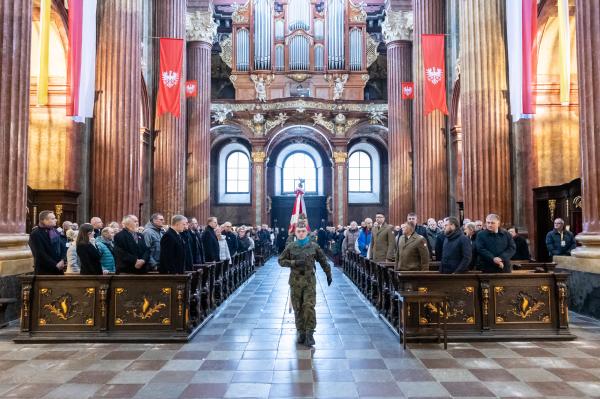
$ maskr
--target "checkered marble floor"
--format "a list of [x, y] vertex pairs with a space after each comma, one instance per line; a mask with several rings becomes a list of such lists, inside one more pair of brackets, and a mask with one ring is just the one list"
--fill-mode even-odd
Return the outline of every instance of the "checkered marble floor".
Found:
[[403, 352], [396, 338], [339, 269], [334, 270], [334, 285], [327, 287], [324, 274], [319, 269], [316, 347], [312, 350], [296, 344], [293, 314], [288, 313], [288, 270], [279, 267], [273, 257], [238, 294], [233, 296], [191, 342], [184, 344], [82, 344], [16, 345], [10, 340], [17, 332], [16, 326], [0, 330], [0, 398], [162, 398], [288, 398], [295, 397], [344, 398], [367, 397], [528, 397], [600, 397], [600, 322], [571, 313], [572, 330], [579, 338], [574, 342], [450, 343], [446, 352], [437, 344], [410, 345], [410, 349]]

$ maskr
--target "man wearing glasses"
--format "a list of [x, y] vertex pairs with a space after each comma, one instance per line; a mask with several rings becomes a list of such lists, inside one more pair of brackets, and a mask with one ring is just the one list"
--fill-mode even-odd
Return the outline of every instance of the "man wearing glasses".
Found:
[[570, 256], [572, 251], [576, 246], [576, 242], [573, 233], [565, 229], [565, 223], [563, 219], [559, 218], [554, 220], [554, 229], [549, 232], [546, 236], [546, 245], [550, 256]]

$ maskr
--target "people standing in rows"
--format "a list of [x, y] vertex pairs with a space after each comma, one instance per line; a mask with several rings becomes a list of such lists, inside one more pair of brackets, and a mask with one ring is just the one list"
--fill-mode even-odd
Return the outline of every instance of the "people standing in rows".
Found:
[[356, 251], [363, 257], [367, 257], [370, 246], [372, 239], [372, 230], [373, 222], [371, 218], [366, 218], [364, 222], [364, 226], [360, 230], [359, 236], [356, 242]]
[[195, 240], [197, 247], [197, 253], [193, 261], [194, 264], [204, 264], [204, 253], [202, 245], [202, 231], [196, 218], [193, 217], [189, 219], [189, 230]]
[[476, 236], [476, 247], [479, 260], [479, 269], [485, 273], [511, 273], [512, 269], [510, 260], [514, 254], [516, 249], [514, 241], [510, 235], [506, 230], [500, 228], [500, 217], [495, 214], [491, 214], [486, 217], [486, 228], [479, 231]]
[[[69, 240], [67, 236], [68, 232], [71, 231], [72, 227], [72, 222], [68, 221], [64, 221], [62, 225], [62, 231], [61, 229], [59, 238], [61, 242], [61, 245], [68, 249], [70, 245], [69, 244]], [[64, 260], [66, 261], [66, 251]]]
[[238, 252], [238, 239], [236, 234], [232, 230], [232, 222], [226, 222], [222, 225], [222, 229], [221, 233], [226, 239], [230, 255], [233, 256]]
[[113, 228], [109, 227], [106, 227], [102, 229], [101, 236], [97, 238], [97, 241], [100, 242], [106, 246], [114, 257], [114, 236], [116, 233]]
[[342, 243], [342, 256], [346, 257], [346, 254], [350, 252], [353, 253], [358, 253], [355, 246], [359, 236], [360, 232], [358, 228], [358, 225], [356, 221], [351, 221], [349, 228], [345, 232], [345, 236]]
[[473, 223], [475, 223], [475, 228], [476, 234], [480, 231], [484, 230], [484, 225], [483, 221], [479, 220], [477, 220]]
[[112, 221], [114, 222], [110, 222], [108, 226], [109, 227], [113, 230], [113, 234], [116, 234], [122, 230], [122, 226], [118, 222]]
[[188, 221], [186, 217], [182, 215], [173, 215], [169, 228], [161, 238], [160, 245], [159, 272], [162, 274], [183, 274], [185, 270], [191, 270], [191, 254], [189, 250], [182, 234], [187, 227]]
[[101, 234], [101, 232], [104, 226], [102, 221], [101, 218], [97, 217], [92, 217], [90, 221], [90, 223], [93, 227], [94, 234], [94, 238], [98, 238]]
[[376, 262], [382, 262], [386, 261], [391, 262], [395, 261], [396, 251], [396, 247], [395, 238], [392, 227], [385, 222], [385, 216], [379, 212], [376, 216], [376, 222], [378, 226], [373, 228], [372, 237], [369, 255], [369, 258]]
[[215, 231], [215, 234], [218, 241], [219, 247], [219, 260], [222, 261], [229, 261], [231, 258], [231, 254], [229, 250], [229, 247], [225, 234], [223, 234], [223, 230], [222, 227], [218, 227]]
[[247, 230], [246, 226], [240, 226], [237, 231], [238, 232], [239, 252], [251, 251], [254, 250], [255, 246], [254, 240], [251, 239], [247, 234]]
[[67, 238], [69, 242], [67, 244], [66, 267], [66, 274], [79, 274], [80, 272], [79, 257], [78, 259], [76, 248], [76, 242], [79, 231], [73, 230], [69, 230], [67, 233]]
[[472, 246], [472, 256], [471, 260], [470, 269], [473, 270], [477, 268], [478, 262], [477, 249], [475, 244], [476, 238], [476, 228], [475, 223], [469, 221], [463, 228], [465, 236], [470, 239]]
[[557, 256], [570, 256], [572, 250], [576, 248], [576, 242], [573, 234], [569, 231], [565, 229], [565, 223], [563, 219], [559, 218], [554, 220], [554, 229], [547, 233], [546, 238], [546, 246], [550, 257]]
[[220, 249], [218, 239], [217, 239], [215, 230], [216, 230], [218, 226], [218, 222], [216, 217], [210, 217], [207, 221], [207, 226], [202, 236], [202, 243], [204, 252], [205, 260], [207, 263], [220, 261]]
[[427, 234], [426, 227], [418, 223], [418, 217], [416, 213], [412, 212], [407, 215], [407, 222], [410, 222], [414, 223], [415, 227], [415, 232], [425, 238]]
[[101, 255], [95, 243], [95, 237], [94, 239], [95, 230], [92, 224], [88, 223], [81, 224], [76, 243], [76, 250], [80, 265], [80, 275], [102, 275], [103, 271], [100, 263]]
[[114, 238], [114, 243], [115, 247], [114, 251], [116, 268], [116, 273], [140, 274], [148, 272], [148, 263], [150, 252], [144, 241], [144, 237], [138, 232], [139, 223], [136, 215], [126, 215], [122, 222], [123, 230], [116, 234]]
[[39, 222], [37, 227], [33, 229], [29, 237], [29, 246], [33, 255], [34, 261], [34, 268], [35, 274], [46, 275], [62, 275], [66, 266], [65, 260], [66, 254], [66, 247], [60, 238], [60, 234], [56, 229], [57, 220], [53, 211], [41, 211], [38, 218]]
[[432, 218], [429, 218], [427, 223], [426, 234], [425, 238], [426, 238], [430, 252], [430, 257], [439, 260], [439, 259], [436, 255], [436, 243], [438, 239], [438, 236], [443, 236], [443, 231], [438, 229], [438, 226], [436, 220]]
[[441, 260], [440, 268], [440, 272], [446, 274], [454, 274], [467, 272], [470, 267], [473, 253], [471, 240], [461, 231], [459, 220], [455, 217], [447, 217], [444, 222], [444, 238], [442, 250], [439, 255]]
[[400, 238], [395, 256], [396, 260], [394, 269], [397, 271], [427, 271], [429, 267], [429, 251], [427, 247], [426, 239], [415, 231], [416, 226], [415, 226], [414, 222], [408, 221], [403, 225], [403, 234]]
[[515, 253], [511, 259], [514, 260], [524, 260], [529, 261], [531, 258], [529, 248], [526, 239], [520, 235], [519, 235], [517, 227], [515, 226], [508, 229], [508, 230], [515, 243], [516, 249]]
[[185, 271], [191, 271], [194, 263], [197, 263], [193, 260], [198, 259], [198, 244], [195, 239], [195, 235], [193, 235], [189, 229], [189, 219], [186, 218], [187, 222], [186, 222], [184, 230], [180, 234], [184, 242], [186, 250]]
[[149, 256], [147, 268], [150, 270], [155, 271], [158, 269], [160, 257], [160, 242], [164, 233], [164, 216], [159, 213], [154, 213], [150, 218], [149, 222], [145, 225], [143, 235], [146, 247], [149, 249]]

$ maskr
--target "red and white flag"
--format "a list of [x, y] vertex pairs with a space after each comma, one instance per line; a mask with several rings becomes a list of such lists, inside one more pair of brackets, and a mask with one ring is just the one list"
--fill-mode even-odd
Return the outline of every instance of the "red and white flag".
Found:
[[185, 85], [185, 89], [186, 97], [196, 97], [197, 95], [197, 89], [198, 89], [196, 80], [188, 80]]
[[414, 83], [412, 82], [402, 82], [401, 85], [401, 97], [403, 100], [414, 99]]
[[424, 92], [423, 97], [425, 112], [426, 115], [437, 109], [447, 115], [448, 113], [446, 101], [445, 67], [444, 48], [444, 34], [427, 35], [421, 35], [423, 56], [424, 78]]
[[514, 122], [522, 118], [530, 118], [535, 112], [533, 89], [535, 82], [537, 63], [536, 57], [537, 49], [536, 41], [537, 27], [537, 0], [506, 0], [506, 12], [507, 42], [509, 73], [510, 110]]
[[289, 228], [288, 230], [290, 235], [295, 232], [296, 225], [299, 219], [301, 214], [306, 221], [307, 226], [307, 230], [310, 231], [304, 198], [304, 190], [301, 182], [295, 192], [296, 198], [292, 212]]
[[183, 54], [183, 49], [184, 43], [182, 39], [166, 38], [160, 38], [160, 59], [159, 82], [157, 105], [157, 116], [161, 116], [164, 113], [169, 112], [176, 117], [180, 117], [181, 101], [181, 86]]
[[70, 0], [68, 21], [69, 29], [68, 39], [69, 43], [67, 91], [67, 116], [73, 116], [75, 121], [84, 122], [86, 118], [93, 117], [95, 94], [96, 43], [96, 14], [97, 0]]

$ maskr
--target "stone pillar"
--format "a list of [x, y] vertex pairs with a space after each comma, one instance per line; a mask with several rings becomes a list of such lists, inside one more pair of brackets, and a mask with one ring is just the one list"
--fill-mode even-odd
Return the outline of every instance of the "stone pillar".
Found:
[[32, 10], [32, 1], [21, 2], [3, 1], [0, 7], [0, 56], [0, 227], [0, 276], [22, 273], [32, 271], [31, 253], [27, 245], [28, 237], [25, 233], [27, 213], [27, 157], [28, 151], [27, 142], [29, 119], [30, 61]]
[[107, 223], [111, 221], [120, 221], [124, 215], [131, 214], [138, 215], [141, 189], [140, 168], [140, 131], [141, 109], [140, 103], [141, 89], [141, 52], [142, 0], [109, 0], [98, 3], [98, 38], [96, 62], [96, 85], [97, 97], [90, 155], [91, 163], [90, 183], [91, 193], [91, 215], [100, 217]]
[[396, 12], [388, 10], [382, 29], [387, 48], [388, 94], [388, 143], [389, 165], [389, 212], [388, 221], [393, 225], [399, 225], [405, 220], [408, 213], [414, 210], [413, 194], [412, 143], [411, 137], [412, 129], [411, 117], [412, 111], [412, 100], [402, 100], [401, 83], [412, 81], [412, 12]]
[[252, 196], [252, 209], [256, 227], [257, 226], [263, 224], [270, 224], [266, 219], [266, 201], [265, 192], [266, 187], [265, 180], [265, 166], [266, 154], [262, 148], [257, 148], [251, 153], [252, 161], [252, 172], [251, 176], [252, 182], [251, 188]]
[[483, 219], [488, 213], [497, 213], [504, 225], [512, 224], [512, 200], [510, 136], [508, 106], [506, 46], [503, 26], [505, 19], [505, 0], [463, 0], [460, 5], [461, 114], [464, 142], [464, 197], [465, 217], [473, 219]]
[[204, 12], [197, 11], [192, 14], [188, 14], [187, 23], [187, 62], [188, 80], [197, 80], [198, 92], [197, 97], [192, 97], [187, 100], [187, 124], [188, 140], [186, 214], [197, 218], [203, 224], [210, 215], [210, 127], [211, 111], [210, 107], [211, 79], [211, 49], [217, 26], [212, 19], [212, 11]]
[[333, 170], [333, 192], [332, 201], [333, 215], [332, 224], [335, 226], [339, 225], [346, 226], [348, 223], [347, 219], [348, 199], [348, 179], [347, 181], [348, 166], [347, 162], [348, 158], [348, 154], [345, 147], [337, 147], [333, 154], [334, 165]]
[[447, 176], [447, 156], [445, 134], [445, 115], [437, 110], [425, 116], [423, 99], [424, 87], [424, 75], [422, 57], [421, 34], [445, 34], [445, 0], [413, 0], [414, 26], [413, 55], [413, 72], [415, 87], [415, 100], [413, 106], [413, 138], [414, 200], [415, 210], [422, 222], [426, 221], [428, 217], [440, 218], [447, 215], [447, 191], [448, 187]]
[[[186, 177], [186, 112], [184, 90], [186, 75], [185, 47], [184, 50], [184, 60], [182, 64], [181, 89], [181, 113], [179, 118], [168, 113], [156, 118], [155, 125], [156, 134], [154, 146], [153, 211], [164, 213], [168, 224], [170, 222], [170, 217], [184, 212], [186, 189], [185, 181]], [[155, 0], [154, 6], [155, 26], [154, 36], [161, 37], [186, 39], [186, 0]], [[157, 42], [155, 54], [156, 69], [159, 73], [159, 46]]]
[[519, 229], [519, 233], [528, 237], [530, 242], [530, 248], [535, 249], [535, 227], [533, 217], [533, 179], [535, 175], [536, 163], [533, 157], [532, 144], [532, 119], [520, 119], [518, 122], [512, 123], [512, 143], [511, 148], [514, 180], [512, 202], [513, 200], [513, 224]]
[[597, 39], [598, 31], [600, 27], [600, 2], [594, 1], [576, 0], [576, 19], [578, 80], [580, 112], [579, 110], [582, 187], [583, 232], [578, 235], [577, 239], [583, 246], [576, 249], [573, 253], [576, 257], [594, 259], [595, 270], [600, 273], [600, 216], [600, 155], [600, 101], [600, 66], [597, 61], [600, 53], [600, 44]]

